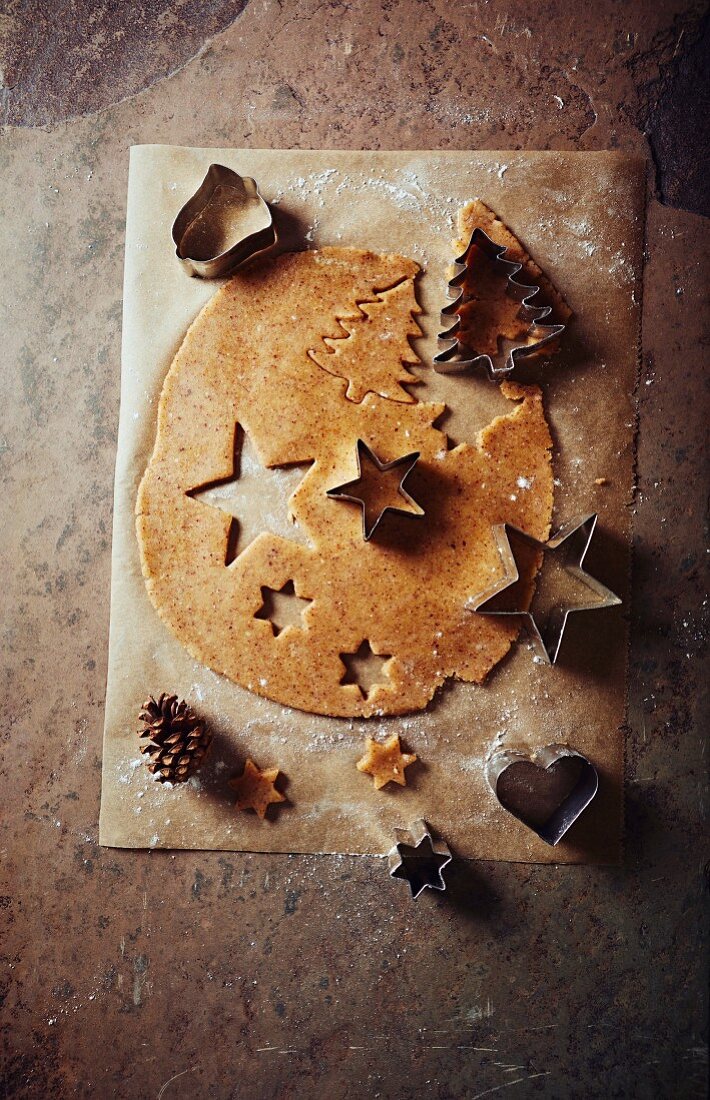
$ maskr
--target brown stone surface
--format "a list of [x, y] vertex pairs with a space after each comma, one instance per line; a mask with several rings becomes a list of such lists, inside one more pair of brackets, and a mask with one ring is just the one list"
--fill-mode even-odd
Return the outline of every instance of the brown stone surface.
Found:
[[3, 1091], [7, 1097], [394, 1097], [476, 1098], [509, 1089], [515, 1097], [696, 1097], [704, 1093], [705, 954], [701, 933], [704, 884], [699, 834], [707, 770], [702, 760], [704, 487], [707, 225], [700, 217], [649, 200], [645, 289], [628, 756], [626, 863], [622, 869], [458, 864], [446, 896], [412, 900], [377, 859], [100, 851], [96, 843], [108, 611], [112, 479], [118, 407], [121, 279], [127, 148], [131, 142], [290, 146], [645, 148], [642, 126], [675, 139], [654, 146], [665, 196], [699, 210], [703, 199], [689, 167], [705, 158], [692, 141], [698, 103], [687, 92], [702, 8], [676, 0], [452, 5], [441, 3], [252, 3], [219, 35], [230, 6], [165, 3], [159, 8], [175, 31], [167, 60], [157, 64], [161, 30], [119, 5], [76, 4], [59, 24], [66, 47], [57, 49], [28, 5], [8, 4], [0, 21], [7, 127], [2, 135], [3, 249], [0, 467], [3, 789]]

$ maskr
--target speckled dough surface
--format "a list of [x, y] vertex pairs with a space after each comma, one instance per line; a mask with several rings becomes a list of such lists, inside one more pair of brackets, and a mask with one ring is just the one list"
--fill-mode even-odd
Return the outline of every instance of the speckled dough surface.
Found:
[[[170, 369], [160, 399], [157, 444], [140, 489], [137, 508], [143, 567], [152, 601], [166, 622], [199, 660], [251, 690], [304, 710], [341, 716], [403, 713], [423, 707], [448, 676], [480, 682], [509, 648], [516, 628], [466, 610], [466, 600], [488, 586], [501, 567], [490, 527], [506, 520], [542, 539], [548, 535], [552, 506], [551, 444], [538, 387], [505, 386], [503, 392], [514, 404], [510, 415], [496, 418], [475, 443], [448, 448], [447, 436], [433, 426], [445, 409], [441, 404], [395, 401], [368, 390], [359, 403], [346, 397], [346, 382], [321, 368], [307, 352], [323, 338], [338, 337], [338, 319], [351, 320], [357, 332], [359, 303], [375, 302], [365, 323], [372, 332], [360, 351], [361, 377], [368, 377], [367, 365], [413, 358], [406, 337], [418, 308], [413, 290], [417, 265], [403, 257], [342, 248], [286, 254], [234, 276], [210, 301], [193, 324]], [[249, 435], [264, 466], [310, 464], [288, 504], [293, 519], [309, 537], [307, 546], [265, 531], [229, 564], [225, 564], [230, 521], [224, 513], [189, 495], [195, 487], [226, 477], [232, 468], [235, 422]], [[326, 491], [351, 475], [355, 442], [361, 437], [387, 462], [414, 450], [421, 456], [407, 486], [426, 511], [420, 523], [388, 515], [379, 538], [363, 542], [360, 512], [328, 499]], [[289, 582], [310, 603], [300, 625], [289, 625], [275, 636], [269, 621], [255, 617], [263, 603], [262, 588], [280, 589]], [[380, 680], [365, 694], [357, 683], [342, 683], [346, 669], [339, 655], [355, 653], [366, 640], [374, 653], [388, 656]], [[395, 286], [397, 299], [380, 319], [377, 294]], [[520, 478], [530, 488], [515, 491]]]

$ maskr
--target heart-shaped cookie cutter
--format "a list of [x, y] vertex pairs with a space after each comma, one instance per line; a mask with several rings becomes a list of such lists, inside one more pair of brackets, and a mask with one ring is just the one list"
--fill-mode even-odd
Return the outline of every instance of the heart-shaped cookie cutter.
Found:
[[[537, 751], [531, 756], [519, 751], [508, 750], [495, 754], [486, 765], [486, 778], [500, 805], [534, 832], [549, 846], [556, 846], [594, 799], [599, 787], [599, 779], [597, 770], [590, 760], [581, 753], [565, 744], [552, 744]], [[501, 801], [498, 789], [500, 777], [510, 768], [522, 763], [536, 767], [542, 772], [547, 772], [562, 759], [577, 758], [582, 764], [576, 783], [553, 810], [544, 822], [534, 824], [517, 810]]]
[[[205, 278], [217, 278], [225, 275], [249, 259], [273, 246], [278, 241], [271, 210], [261, 195], [254, 178], [242, 176], [224, 165], [212, 164], [195, 194], [184, 204], [173, 223], [172, 234], [177, 256], [187, 273]], [[229, 224], [220, 226], [219, 214], [228, 217]]]

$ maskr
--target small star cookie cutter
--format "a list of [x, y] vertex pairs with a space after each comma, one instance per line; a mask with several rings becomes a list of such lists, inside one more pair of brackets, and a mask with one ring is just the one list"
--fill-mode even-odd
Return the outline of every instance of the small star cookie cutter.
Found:
[[[553, 665], [557, 662], [569, 616], [576, 612], [598, 610], [622, 604], [621, 598], [584, 570], [583, 564], [596, 527], [598, 514], [594, 513], [575, 518], [566, 524], [547, 542], [541, 542], [508, 523], [495, 525], [492, 529], [505, 574], [489, 588], [471, 599], [467, 605], [471, 611], [488, 615], [515, 616], [524, 619], [535, 647], [544, 663]], [[508, 537], [511, 533], [518, 539], [540, 552], [565, 549], [574, 560], [563, 562], [563, 568], [598, 597], [589, 603], [570, 607], [561, 605], [552, 608], [545, 622], [540, 627], [532, 610], [504, 607], [496, 608], [495, 603], [499, 596], [518, 582], [520, 576], [517, 562]]]
[[422, 818], [410, 824], [409, 830], [395, 829], [397, 842], [388, 854], [389, 876], [406, 880], [410, 888], [414, 900], [427, 888], [443, 891], [447, 888], [442, 870], [451, 862], [453, 857], [447, 844], [441, 839], [434, 839], [427, 824]]
[[[507, 377], [515, 368], [517, 360], [530, 356], [562, 333], [565, 328], [565, 324], [541, 324], [552, 312], [552, 306], [534, 306], [531, 301], [541, 288], [536, 285], [523, 285], [514, 278], [523, 268], [523, 263], [503, 259], [506, 247], [496, 244], [481, 228], [475, 227], [466, 248], [454, 261], [454, 275], [448, 282], [447, 294], [453, 301], [440, 312], [441, 325], [450, 325], [437, 336], [440, 350], [433, 360], [435, 370], [440, 373], [456, 373], [480, 366], [485, 368], [491, 381]], [[468, 300], [463, 287], [468, 269], [468, 259], [472, 248], [478, 248], [507, 280], [506, 293], [520, 304], [518, 316], [529, 323], [534, 342], [511, 347], [502, 366], [496, 364], [490, 354], [473, 354], [457, 339], [462, 322], [457, 310]]]
[[261, 195], [254, 178], [242, 176], [224, 165], [212, 164], [195, 194], [183, 205], [172, 226], [172, 235], [178, 259], [189, 274], [205, 278], [215, 278], [223, 276], [256, 255], [272, 247], [278, 241], [271, 210]]
[[[420, 456], [420, 451], [412, 452], [388, 463], [382, 462], [374, 452], [362, 439], [357, 439], [356, 451], [357, 477], [343, 484], [327, 490], [326, 495], [331, 499], [342, 500], [359, 505], [362, 513], [362, 522], [363, 538], [366, 543], [373, 537], [385, 515], [392, 513], [416, 519], [424, 517], [425, 511], [404, 487]], [[354, 491], [363, 480], [362, 461], [364, 456], [380, 474], [401, 467], [403, 471], [398, 487], [398, 492], [412, 509], [399, 508], [394, 505], [388, 505], [381, 509], [373, 522], [368, 522], [367, 501]]]
[[[599, 788], [599, 777], [595, 765], [581, 753], [565, 744], [552, 744], [537, 751], [531, 756], [519, 751], [506, 750], [493, 756], [486, 766], [486, 778], [500, 805], [550, 846], [556, 846], [594, 799]], [[547, 806], [543, 802], [542, 815], [535, 815], [520, 805], [521, 796], [531, 795], [531, 783], [541, 784], [547, 784]], [[554, 790], [556, 778], [555, 771], [563, 760], [578, 760], [580, 764], [577, 777], [570, 789], [565, 790], [563, 776], [561, 786]], [[511, 778], [516, 767], [520, 773], [522, 764], [521, 784], [516, 792], [512, 789], [506, 792], [499, 789], [507, 772]]]

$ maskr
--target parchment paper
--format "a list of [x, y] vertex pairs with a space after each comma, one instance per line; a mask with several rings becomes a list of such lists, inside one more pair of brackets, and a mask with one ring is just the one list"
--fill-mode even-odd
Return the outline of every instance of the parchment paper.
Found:
[[[643, 228], [644, 162], [617, 153], [357, 152], [199, 149], [141, 146], [131, 149], [126, 236], [121, 403], [115, 489], [110, 645], [105, 724], [100, 842], [111, 846], [385, 854], [394, 841], [394, 829], [423, 816], [462, 857], [543, 862], [617, 861], [621, 840], [630, 521], [634, 460], [634, 390], [637, 373]], [[541, 381], [555, 443], [555, 526], [580, 513], [599, 511], [599, 535], [585, 564], [624, 599], [622, 608], [572, 616], [564, 642], [564, 662], [553, 669], [536, 662], [524, 638], [483, 686], [449, 684], [425, 712], [404, 718], [353, 721], [308, 715], [259, 698], [195, 663], [159, 619], [144, 588], [134, 524], [135, 496], [155, 438], [156, 410], [163, 380], [186, 329], [218, 284], [187, 277], [174, 256], [170, 232], [175, 215], [215, 161], [257, 178], [278, 219], [281, 250], [343, 243], [412, 256], [425, 269], [418, 286], [425, 337], [414, 345], [423, 360], [417, 398], [445, 401], [451, 410], [444, 426], [454, 441], [469, 440], [494, 416], [511, 407], [481, 378], [439, 375], [430, 370], [457, 207], [478, 196], [502, 216], [576, 312], [552, 366], [531, 369], [526, 379]], [[565, 740], [592, 759], [601, 773], [600, 795], [563, 842], [553, 850], [498, 806], [484, 779], [485, 758], [500, 747], [529, 749]], [[137, 714], [146, 695], [166, 690], [185, 698], [217, 731], [209, 762], [189, 784], [170, 789], [153, 782], [138, 753]], [[288, 801], [265, 821], [235, 811], [226, 779], [242, 769], [246, 755], [285, 774]], [[422, 761], [408, 771], [409, 786], [375, 791], [370, 779], [354, 769], [366, 735], [384, 738], [394, 731]]]

